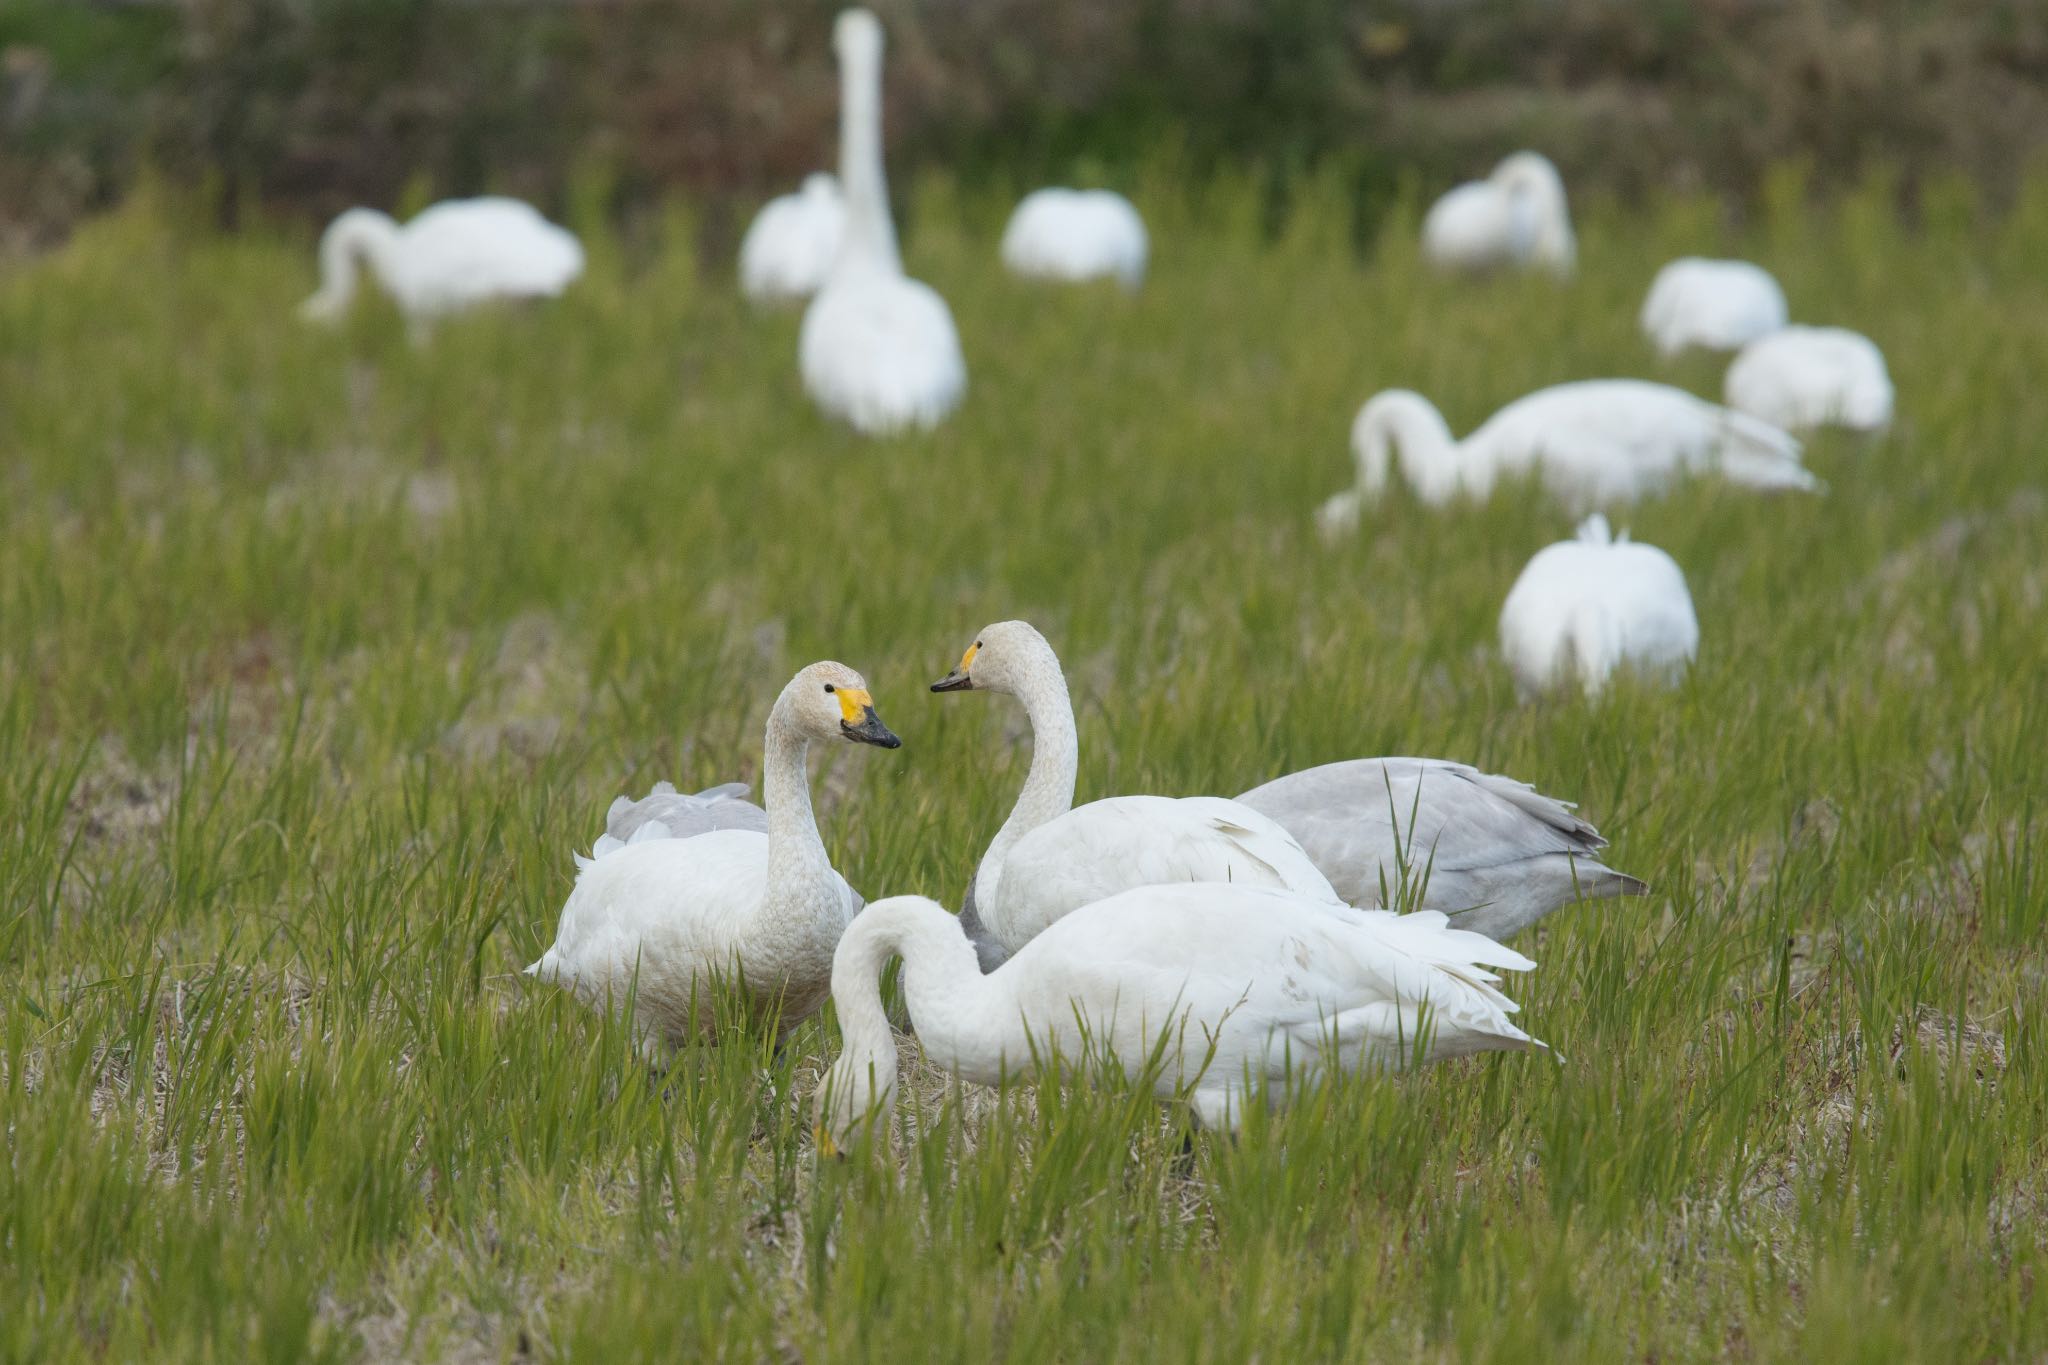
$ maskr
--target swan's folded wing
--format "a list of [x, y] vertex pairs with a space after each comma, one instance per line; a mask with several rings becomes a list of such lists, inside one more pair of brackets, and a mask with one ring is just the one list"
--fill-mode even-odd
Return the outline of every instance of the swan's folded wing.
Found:
[[667, 827], [671, 838], [692, 838], [715, 830], [734, 829], [766, 832], [767, 820], [765, 809], [745, 799], [749, 788], [743, 783], [728, 783], [693, 794], [679, 792], [668, 782], [660, 782], [644, 797], [636, 801], [622, 796], [613, 802], [607, 816], [607, 834], [624, 842], [643, 826], [656, 821]]

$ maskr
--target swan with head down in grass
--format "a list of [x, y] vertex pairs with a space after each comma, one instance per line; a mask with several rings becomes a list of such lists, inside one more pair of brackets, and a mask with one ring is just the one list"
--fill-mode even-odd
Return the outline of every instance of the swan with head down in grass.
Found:
[[1575, 900], [1642, 894], [1643, 883], [1600, 862], [1606, 840], [1569, 806], [1519, 782], [1447, 760], [1403, 757], [1364, 758], [1321, 765], [1276, 778], [1234, 799], [1126, 797], [1073, 806], [1079, 747], [1072, 702], [1057, 655], [1042, 635], [1026, 621], [988, 625], [934, 691], [981, 691], [1014, 696], [1024, 705], [1034, 738], [1030, 768], [1011, 812], [981, 858], [961, 910], [962, 924], [991, 968], [1064, 912], [1132, 886], [1158, 882], [1223, 881], [1288, 888], [1308, 902], [1372, 907], [1403, 904], [1451, 912], [1458, 925], [1503, 939]]
[[1506, 598], [1499, 621], [1501, 648], [1519, 689], [1526, 697], [1574, 684], [1589, 696], [1598, 696], [1612, 675], [1623, 669], [1660, 682], [1676, 682], [1697, 655], [1700, 629], [1683, 571], [1665, 550], [1612, 535], [1606, 517], [1595, 513], [1580, 525], [1575, 538], [1548, 546], [1530, 559]]
[[845, 229], [833, 267], [806, 310], [799, 338], [800, 371], [807, 391], [823, 412], [869, 436], [935, 426], [957, 407], [966, 389], [966, 369], [951, 311], [935, 289], [904, 274], [888, 202], [881, 141], [881, 69], [884, 41], [881, 25], [872, 13], [856, 8], [840, 14], [833, 36], [841, 72], [841, 180], [845, 201]]
[[1890, 426], [1896, 394], [1882, 352], [1868, 337], [1844, 328], [1793, 325], [1769, 333], [1745, 345], [1730, 366], [1724, 379], [1724, 396], [1730, 407], [1792, 431], [1834, 426], [1865, 433], [1879, 432]]
[[1731, 351], [1786, 325], [1789, 311], [1779, 283], [1763, 268], [1747, 261], [1684, 257], [1666, 264], [1655, 278], [1640, 314], [1641, 327], [1661, 354], [1669, 358], [1691, 348]]
[[1535, 473], [1547, 491], [1576, 510], [1626, 503], [1664, 491], [1684, 477], [1710, 473], [1742, 486], [1765, 490], [1823, 491], [1824, 485], [1801, 464], [1802, 445], [1794, 436], [1757, 418], [1721, 407], [1672, 386], [1642, 380], [1612, 379], [1559, 384], [1537, 391], [1506, 405], [1462, 441], [1454, 435], [1439, 410], [1419, 393], [1396, 389], [1377, 394], [1358, 411], [1350, 435], [1356, 474], [1354, 486], [1330, 497], [1317, 512], [1318, 528], [1330, 539], [1355, 532], [1362, 508], [1380, 498], [1395, 469], [1423, 502], [1441, 506], [1462, 497], [1485, 498], [1501, 480]]
[[584, 271], [584, 252], [576, 237], [521, 201], [499, 197], [445, 201], [429, 207], [402, 226], [388, 215], [370, 208], [353, 208], [338, 216], [322, 235], [319, 250], [321, 286], [300, 308], [302, 317], [328, 323], [344, 316], [355, 298], [359, 271], [365, 268], [412, 323], [419, 324], [497, 300], [558, 297]]
[[1062, 282], [1114, 279], [1130, 290], [1142, 284], [1147, 264], [1149, 244], [1143, 221], [1129, 200], [1111, 191], [1046, 188], [1029, 193], [1014, 210], [1001, 240], [1000, 255], [1007, 269], [1022, 277]]
[[958, 919], [929, 898], [904, 896], [877, 901], [848, 929], [835, 954], [831, 990], [845, 1045], [823, 1080], [817, 1136], [821, 1152], [833, 1155], [890, 1112], [898, 1074], [897, 1046], [880, 997], [880, 975], [890, 959], [901, 956], [904, 999], [925, 1057], [963, 1080], [993, 1085], [1028, 1073], [1054, 1059], [1071, 1073], [1102, 1065], [1149, 1082], [1161, 1099], [1184, 1095], [1202, 1126], [1228, 1131], [1240, 1123], [1246, 1104], [1283, 1102], [1290, 1087], [1327, 1073], [1394, 1068], [1486, 1052], [1543, 1047], [1511, 1020], [1517, 1008], [1488, 967], [1532, 970], [1532, 961], [1484, 936], [1451, 928], [1443, 914], [1333, 909], [1284, 890], [1221, 884], [1141, 886], [1074, 910], [986, 976]]
[[582, 859], [552, 946], [525, 972], [568, 989], [593, 1009], [618, 1009], [633, 1000], [635, 1030], [650, 1053], [689, 1041], [709, 1028], [718, 982], [736, 993], [750, 1020], [782, 1036], [820, 1008], [828, 994], [833, 948], [862, 901], [833, 867], [820, 838], [811, 806], [806, 756], [812, 742], [842, 741], [896, 749], [901, 741], [880, 721], [861, 675], [840, 663], [820, 662], [799, 671], [778, 697], [767, 721], [764, 758], [765, 833], [742, 810], [718, 811], [726, 799], [685, 798], [672, 812], [699, 826], [691, 835], [651, 818], [638, 824], [624, 841], [607, 834], [590, 859]]

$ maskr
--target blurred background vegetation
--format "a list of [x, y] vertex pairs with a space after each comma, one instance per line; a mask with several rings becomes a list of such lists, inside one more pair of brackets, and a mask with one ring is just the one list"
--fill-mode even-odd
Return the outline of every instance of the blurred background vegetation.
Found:
[[[1635, 196], [1657, 187], [1717, 191], [1738, 207], [1754, 199], [1770, 165], [1803, 159], [1817, 188], [1886, 173], [1909, 211], [1930, 174], [1967, 176], [1997, 205], [2048, 143], [2048, 5], [2039, 0], [1129, 0], [874, 0], [891, 33], [887, 122], [892, 166], [911, 174], [941, 164], [963, 183], [1109, 179], [1166, 144], [1194, 171], [1227, 163], [1262, 177], [1273, 222], [1307, 173], [1349, 184], [1361, 236], [1409, 180], [1424, 193], [1485, 170], [1505, 150], [1532, 144], [1558, 160], [1571, 184]], [[17, 244], [50, 239], [151, 173], [207, 192], [229, 222], [255, 211], [320, 217], [348, 204], [500, 189], [555, 207], [581, 182], [626, 212], [680, 191], [700, 205], [707, 245], [725, 245], [754, 203], [832, 160], [835, 90], [828, 38], [835, 0], [0, 0], [0, 231]]]

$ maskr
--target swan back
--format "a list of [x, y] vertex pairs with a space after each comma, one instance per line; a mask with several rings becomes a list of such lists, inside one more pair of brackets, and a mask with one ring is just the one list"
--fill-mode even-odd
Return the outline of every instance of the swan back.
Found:
[[808, 297], [822, 286], [837, 259], [844, 232], [845, 208], [836, 177], [820, 172], [807, 178], [800, 192], [779, 196], [764, 206], [751, 223], [741, 245], [740, 278], [742, 293], [760, 302], [786, 302]]
[[1733, 351], [1758, 337], [1786, 326], [1788, 312], [1785, 297], [1777, 281], [1763, 268], [1746, 261], [1687, 257], [1672, 261], [1660, 270], [1645, 300], [1640, 318], [1643, 331], [1663, 355], [1671, 356], [1692, 347]]
[[1100, 278], [1114, 278], [1133, 290], [1143, 281], [1149, 251], [1145, 226], [1133, 205], [1122, 196], [1109, 191], [1048, 188], [1029, 193], [1014, 210], [1001, 240], [1001, 258], [1010, 271], [1026, 277], [1062, 281], [1081, 281]]
[[1832, 425], [1868, 432], [1880, 431], [1891, 423], [1895, 392], [1881, 351], [1865, 336], [1843, 328], [1794, 325], [1767, 334], [1746, 345], [1727, 371], [1724, 394], [1730, 407], [1790, 431]]
[[1612, 536], [1606, 519], [1596, 513], [1581, 524], [1575, 539], [1548, 546], [1531, 559], [1509, 593], [1500, 615], [1501, 648], [1520, 689], [1532, 695], [1576, 681], [1588, 695], [1597, 695], [1613, 672], [1626, 665], [1655, 680], [1674, 681], [1697, 654], [1699, 631], [1692, 600], [1681, 569], [1663, 550]]
[[345, 309], [352, 292], [352, 272], [337, 273], [337, 264], [361, 255], [394, 301], [412, 318], [428, 318], [460, 311], [497, 299], [557, 297], [584, 271], [584, 252], [574, 235], [551, 223], [530, 205], [501, 196], [435, 203], [399, 229], [387, 215], [364, 209], [349, 210], [331, 225], [322, 241], [323, 289], [302, 308], [309, 317], [332, 318]]

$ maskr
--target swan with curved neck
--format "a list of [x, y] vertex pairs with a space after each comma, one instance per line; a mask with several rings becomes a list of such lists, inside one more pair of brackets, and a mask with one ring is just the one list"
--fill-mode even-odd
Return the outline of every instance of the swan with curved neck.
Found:
[[879, 20], [862, 8], [840, 14], [833, 36], [841, 72], [840, 176], [845, 198], [845, 227], [833, 268], [807, 309], [799, 340], [800, 371], [807, 391], [825, 412], [872, 436], [934, 426], [957, 406], [967, 386], [965, 366], [951, 312], [935, 290], [904, 275], [887, 197], [881, 138], [881, 75], [883, 36]]
[[799, 192], [778, 196], [762, 207], [748, 229], [741, 243], [739, 276], [742, 292], [751, 299], [769, 304], [805, 299], [820, 289], [838, 257], [845, 226], [845, 205], [837, 179], [829, 173], [808, 175]]
[[1534, 963], [1482, 936], [1450, 928], [1442, 914], [1337, 911], [1282, 890], [1215, 883], [1141, 886], [1074, 911], [985, 977], [957, 919], [928, 898], [906, 895], [875, 902], [849, 927], [834, 956], [832, 994], [845, 1045], [823, 1080], [816, 1134], [822, 1154], [835, 1154], [891, 1109], [898, 1077], [897, 1047], [879, 993], [883, 967], [900, 955], [904, 996], [925, 1057], [962, 1079], [989, 1085], [1027, 1073], [1040, 1060], [1055, 1060], [1063, 1070], [1104, 1064], [1133, 1079], [1149, 1074], [1161, 1099], [1184, 1093], [1204, 1127], [1232, 1129], [1247, 1103], [1279, 1098], [1290, 1078], [1428, 1062], [1486, 1051], [1541, 1048], [1508, 1017], [1517, 1010], [1486, 965], [1528, 971]]
[[829, 987], [832, 951], [861, 901], [831, 865], [813, 815], [805, 756], [811, 743], [833, 739], [896, 749], [901, 743], [878, 718], [861, 675], [841, 664], [823, 661], [799, 672], [777, 698], [766, 727], [763, 773], [767, 831], [724, 827], [683, 839], [654, 821], [584, 864], [561, 916], [556, 942], [526, 973], [567, 987], [592, 1008], [610, 1008], [634, 997], [642, 1040], [680, 1044], [709, 1026], [714, 977], [737, 985], [750, 1016], [783, 1034], [821, 1007]]
[[[1205, 826], [1186, 836], [1152, 816], [1157, 797], [1122, 798], [1071, 809], [1079, 757], [1073, 709], [1058, 657], [1043, 635], [1024, 621], [988, 625], [934, 691], [984, 691], [1014, 695], [1024, 704], [1035, 737], [1031, 767], [1015, 805], [981, 861], [959, 919], [990, 971], [1018, 946], [1011, 896], [1045, 897], [1092, 868], [1100, 895], [1146, 882], [1223, 880], [1249, 843], [1270, 865], [1247, 875], [1257, 884], [1278, 879], [1324, 902], [1378, 907], [1393, 890], [1396, 903], [1444, 911], [1465, 928], [1503, 939], [1576, 900], [1644, 894], [1645, 884], [1600, 862], [1606, 840], [1569, 806], [1520, 782], [1440, 758], [1380, 757], [1334, 762], [1284, 775], [1228, 801], [1187, 799], [1233, 809], [1240, 826], [1280, 832], [1259, 840]], [[1048, 853], [1024, 847], [1034, 866], [1023, 889], [1007, 885], [1010, 866], [1027, 840], [1048, 840]], [[1425, 861], [1430, 872], [1417, 886], [1417, 865]], [[1173, 857], [1157, 854], [1159, 842], [1178, 850]], [[1063, 824], [1075, 832], [1058, 840]]]
[[1033, 724], [1034, 754], [1024, 787], [977, 869], [961, 918], [985, 965], [991, 968], [1077, 907], [1140, 884], [1211, 881], [1284, 888], [1332, 907], [1342, 905], [1326, 879], [1285, 831], [1257, 812], [1217, 797], [1123, 796], [1072, 806], [1078, 767], [1078, 746], [1071, 700], [1056, 656], [1042, 636], [1026, 622], [1009, 621], [987, 626], [954, 671], [931, 686], [934, 692], [981, 690], [1008, 693], [1022, 701]]
[[359, 273], [365, 267], [405, 314], [416, 323], [495, 300], [558, 296], [584, 271], [584, 255], [578, 239], [520, 201], [499, 197], [487, 197], [434, 204], [403, 225], [375, 209], [353, 208], [340, 215], [322, 235], [319, 257], [323, 284], [301, 307], [301, 315], [315, 321], [334, 321], [344, 315], [356, 295]]
[[1502, 267], [1542, 267], [1564, 278], [1575, 269], [1576, 247], [1563, 182], [1554, 164], [1536, 152], [1523, 151], [1503, 159], [1485, 179], [1455, 186], [1432, 205], [1423, 222], [1423, 254], [1436, 266], [1475, 273]]
[[1820, 491], [1825, 487], [1800, 463], [1801, 445], [1795, 437], [1759, 419], [1715, 405], [1673, 386], [1638, 380], [1591, 380], [1550, 386], [1510, 403], [1461, 441], [1428, 400], [1409, 390], [1388, 390], [1371, 398], [1356, 415], [1350, 436], [1357, 477], [1353, 487], [1333, 496], [1317, 511], [1317, 526], [1329, 538], [1355, 531], [1362, 507], [1379, 498], [1395, 465], [1422, 501], [1439, 506], [1461, 495], [1486, 497], [1502, 477], [1538, 472], [1548, 492], [1581, 509], [1633, 500], [1661, 491], [1682, 477], [1711, 471], [1734, 483], [1758, 489]]

